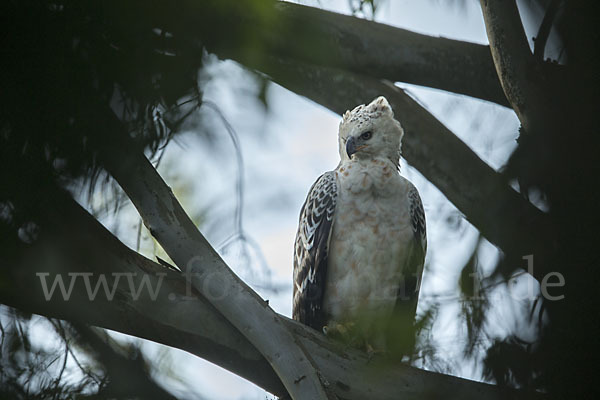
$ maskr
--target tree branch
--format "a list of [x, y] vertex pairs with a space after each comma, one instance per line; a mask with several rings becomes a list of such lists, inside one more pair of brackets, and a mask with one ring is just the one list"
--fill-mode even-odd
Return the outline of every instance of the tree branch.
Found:
[[[4, 285], [0, 291], [0, 302], [24, 310], [53, 317], [78, 321], [150, 340], [188, 351], [243, 377], [279, 396], [286, 396], [287, 392], [270, 365], [255, 347], [206, 300], [186, 279], [184, 275], [151, 261], [125, 246], [64, 192], [62, 195], [50, 195], [43, 200], [44, 220], [35, 222], [40, 226], [41, 236], [35, 245], [22, 254], [11, 258], [11, 253], [2, 252], [0, 258], [5, 280], [14, 283], [9, 286]], [[45, 280], [49, 289], [57, 277], [61, 277], [68, 288], [71, 279], [75, 279], [73, 293], [66, 302], [57, 288], [49, 299], [44, 294], [40, 273], [47, 274]], [[101, 287], [94, 299], [90, 299], [83, 277], [88, 273], [91, 287], [95, 288], [99, 279], [104, 276], [110, 289], [116, 287], [114, 298], [109, 299]], [[149, 284], [140, 290], [143, 279], [148, 279]], [[136, 299], [131, 294], [139, 289], [140, 296]], [[149, 294], [150, 289], [157, 291], [154, 298]]]
[[324, 66], [340, 68], [376, 78], [410, 83], [445, 90], [478, 98], [509, 106], [495, 73], [488, 46], [424, 35], [378, 23], [302, 5], [279, 1], [206, 0], [202, 2], [182, 1], [176, 9], [168, 2], [156, 2], [149, 6], [144, 5], [142, 14], [129, 3], [117, 2], [105, 9], [109, 19], [129, 23], [124, 16], [132, 15], [164, 29], [183, 41], [196, 43], [223, 58], [231, 58], [251, 67], [268, 55]]
[[[535, 253], [552, 243], [552, 229], [546, 216], [512, 189], [504, 177], [495, 171], [483, 161], [464, 143], [430, 113], [402, 90], [392, 84], [338, 70], [273, 59], [270, 65], [262, 67], [276, 82], [299, 94], [307, 97], [339, 114], [359, 104], [367, 103], [379, 95], [385, 95], [406, 132], [403, 141], [403, 156], [446, 196], [487, 239], [508, 253], [523, 255]], [[533, 271], [536, 278], [541, 281], [545, 272], [541, 267]]]
[[534, 42], [534, 57], [537, 62], [543, 62], [546, 44], [549, 37], [550, 32], [560, 4], [562, 0], [551, 0], [543, 19]]
[[[11, 287], [4, 286], [0, 294], [1, 302], [30, 312], [87, 323], [175, 347], [204, 358], [249, 380], [278, 396], [283, 396], [286, 392], [275, 372], [260, 352], [201, 295], [187, 283], [184, 276], [150, 261], [126, 247], [72, 200], [65, 196], [63, 200], [45, 208], [49, 215], [42, 227], [43, 235], [35, 246], [28, 250], [25, 257], [10, 260], [4, 252], [0, 260], [11, 267], [2, 270], [13, 272]], [[421, 370], [404, 365], [391, 365], [377, 359], [369, 361], [366, 355], [329, 341], [326, 337], [303, 325], [278, 315], [283, 325], [310, 354], [332, 390], [341, 399], [420, 399], [424, 398], [467, 399], [521, 399], [544, 398], [538, 394], [528, 393]], [[58, 274], [66, 278], [68, 273], [92, 273], [94, 282], [102, 273], [110, 279], [116, 274], [135, 274], [135, 288], [145, 276], [150, 279], [150, 286], [155, 289], [162, 278], [155, 298], [150, 298], [145, 290], [137, 300], [131, 297], [131, 289], [124, 278], [117, 285], [117, 293], [112, 301], [108, 301], [102, 292], [92, 302], [80, 281], [75, 285], [71, 298], [65, 302], [58, 293], [46, 300], [37, 275], [40, 272], [50, 273], [49, 282]]]
[[544, 101], [545, 97], [538, 86], [534, 59], [531, 53], [521, 21], [515, 0], [501, 1], [480, 0], [491, 52], [498, 77], [507, 98], [527, 132], [543, 131], [545, 117], [549, 110]]
[[[142, 217], [145, 225], [190, 282], [232, 324], [252, 343], [269, 362], [293, 399], [325, 399], [329, 398], [317, 372], [311, 362], [310, 357], [295, 341], [274, 311], [249, 287], [233, 273], [192, 222], [158, 173], [142, 153], [128, 154], [117, 146], [110, 146], [111, 155], [104, 158], [105, 166], [129, 197]], [[126, 136], [127, 134], [114, 114], [110, 113], [107, 121], [111, 129]]]
[[[493, 61], [490, 56], [488, 46], [424, 35], [363, 19], [290, 3], [280, 2], [277, 7], [289, 28], [282, 33], [270, 31], [267, 40], [274, 41], [286, 51], [278, 50], [272, 54], [312, 64], [343, 69], [371, 77], [393, 81], [400, 81], [435, 88], [466, 95], [494, 102], [505, 106], [509, 106], [494, 72]], [[324, 51], [306, 51], [306, 45], [298, 41], [299, 37], [319, 37], [318, 41], [312, 45], [321, 47]]]

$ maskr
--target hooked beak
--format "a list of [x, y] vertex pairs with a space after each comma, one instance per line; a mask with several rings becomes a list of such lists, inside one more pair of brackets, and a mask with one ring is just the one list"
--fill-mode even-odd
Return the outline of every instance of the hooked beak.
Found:
[[352, 158], [352, 155], [356, 153], [358, 151], [369, 146], [365, 145], [361, 145], [357, 146], [356, 140], [354, 137], [350, 137], [347, 139], [346, 146], [346, 152], [349, 158]]
[[357, 151], [355, 138], [354, 137], [350, 137], [347, 139], [346, 146], [346, 152], [349, 158], [352, 158], [352, 155]]

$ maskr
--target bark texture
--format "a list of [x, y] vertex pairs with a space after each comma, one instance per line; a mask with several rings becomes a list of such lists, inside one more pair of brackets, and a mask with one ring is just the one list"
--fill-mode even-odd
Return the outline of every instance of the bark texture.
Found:
[[501, 1], [481, 0], [481, 4], [492, 56], [497, 74], [505, 94], [516, 114], [526, 130], [531, 132], [543, 129], [543, 121], [547, 120], [548, 103], [537, 81], [538, 75], [535, 60], [531, 53], [515, 0]]

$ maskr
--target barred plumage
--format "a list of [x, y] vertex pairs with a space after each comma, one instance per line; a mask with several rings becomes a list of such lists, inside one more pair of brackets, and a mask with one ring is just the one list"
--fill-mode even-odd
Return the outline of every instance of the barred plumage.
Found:
[[416, 188], [411, 185], [412, 187], [409, 191], [410, 206], [410, 210], [411, 220], [415, 237], [423, 252], [426, 253], [427, 246], [426, 235], [426, 225], [425, 214], [421, 199], [419, 194]]
[[[327, 325], [335, 326], [344, 325], [354, 326], [356, 321], [362, 321], [358, 331], [366, 343], [372, 342], [385, 348], [385, 335], [381, 320], [412, 329], [426, 248], [426, 223], [422, 202], [415, 187], [398, 173], [403, 131], [385, 98], [380, 97], [368, 105], [359, 106], [345, 114], [340, 125], [339, 138], [340, 163], [336, 169], [320, 176], [310, 190], [300, 214], [298, 232], [295, 240], [293, 318], [318, 330]], [[400, 351], [406, 354], [411, 350], [409, 345]]]
[[322, 301], [327, 263], [327, 256], [333, 218], [336, 204], [337, 190], [335, 174], [331, 171], [320, 176], [311, 188], [300, 213], [299, 226], [295, 242], [293, 304], [293, 318], [316, 329], [320, 329], [319, 324], [323, 325]]

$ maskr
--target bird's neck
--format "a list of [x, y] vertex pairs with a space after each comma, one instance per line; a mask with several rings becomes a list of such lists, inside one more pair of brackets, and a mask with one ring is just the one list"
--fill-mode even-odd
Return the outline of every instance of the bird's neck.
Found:
[[362, 167], [368, 167], [374, 164], [379, 165], [386, 165], [392, 168], [395, 168], [400, 173], [400, 167], [399, 158], [393, 158], [382, 156], [377, 157], [365, 156], [360, 156], [354, 155], [351, 159], [341, 160], [340, 165], [356, 165]]

